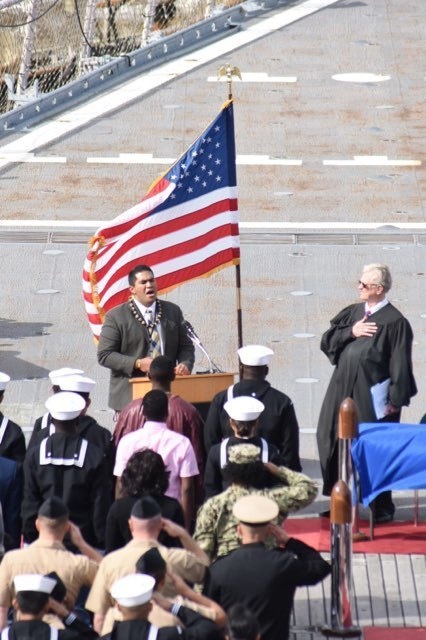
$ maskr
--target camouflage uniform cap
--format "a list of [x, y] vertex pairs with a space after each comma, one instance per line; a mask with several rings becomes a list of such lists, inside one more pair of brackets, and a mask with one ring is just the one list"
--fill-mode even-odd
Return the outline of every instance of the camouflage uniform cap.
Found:
[[229, 462], [239, 464], [244, 464], [251, 463], [256, 461], [261, 460], [261, 450], [258, 446], [251, 444], [239, 444], [229, 448], [228, 453], [228, 458]]

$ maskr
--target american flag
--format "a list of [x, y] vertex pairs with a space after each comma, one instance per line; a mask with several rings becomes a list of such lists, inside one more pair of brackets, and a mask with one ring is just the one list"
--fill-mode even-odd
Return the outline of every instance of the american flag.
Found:
[[117, 217], [107, 225], [99, 229], [90, 242], [90, 250], [85, 261], [83, 273], [83, 293], [87, 315], [95, 338], [99, 336], [106, 311], [129, 299], [128, 272], [139, 263], [148, 264], [154, 271], [160, 292], [164, 292], [193, 279], [210, 274], [226, 266], [238, 264], [240, 255], [233, 110], [232, 99], [224, 104], [220, 113], [204, 132], [188, 149], [150, 188], [142, 201]]

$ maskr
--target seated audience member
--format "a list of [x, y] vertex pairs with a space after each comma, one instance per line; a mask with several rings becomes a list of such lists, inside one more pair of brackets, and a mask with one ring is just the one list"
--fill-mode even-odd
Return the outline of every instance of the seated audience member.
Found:
[[123, 617], [123, 621], [116, 622], [111, 633], [103, 637], [107, 640], [130, 640], [134, 638], [151, 638], [153, 634], [151, 633], [152, 625], [147, 619], [152, 607], [151, 598], [166, 611], [170, 611], [179, 618], [184, 628], [176, 626], [157, 629], [153, 632], [158, 640], [222, 640], [223, 636], [221, 631], [215, 623], [207, 618], [186, 607], [171, 602], [162, 596], [158, 592], [154, 593], [155, 579], [150, 576], [138, 573], [125, 576], [112, 584], [110, 592]]
[[221, 493], [207, 500], [198, 511], [194, 536], [196, 540], [212, 561], [218, 557], [226, 555], [240, 545], [236, 529], [236, 522], [233, 512], [233, 506], [238, 499], [249, 494], [262, 494], [272, 499], [278, 504], [280, 521], [286, 518], [289, 512], [294, 512], [310, 504], [317, 496], [317, 488], [314, 482], [305, 475], [275, 464], [261, 461], [261, 449], [251, 444], [232, 447], [228, 450], [229, 461], [224, 470], [225, 481], [229, 482], [229, 487]]
[[[79, 529], [74, 524], [70, 523], [68, 511], [64, 503], [55, 496], [46, 500], [40, 507], [35, 525], [38, 532], [38, 539], [27, 547], [7, 552], [0, 564], [0, 629], [6, 626], [8, 611], [13, 599], [13, 581], [16, 576], [25, 573], [45, 574], [51, 571], [55, 571], [66, 587], [66, 600], [69, 607], [73, 608], [81, 588], [92, 584], [96, 574], [102, 556], [84, 540]], [[63, 540], [69, 534], [74, 546], [79, 550], [80, 554], [73, 554], [64, 547]]]
[[279, 452], [275, 446], [267, 443], [265, 439], [256, 435], [258, 420], [265, 406], [258, 399], [248, 396], [239, 396], [225, 403], [224, 408], [229, 417], [229, 423], [234, 435], [224, 439], [220, 444], [213, 445], [209, 451], [207, 461], [204, 481], [205, 497], [209, 498], [223, 491], [227, 486], [224, 481], [222, 472], [228, 462], [228, 448], [241, 444], [252, 444], [260, 448], [262, 453], [262, 462], [272, 461], [279, 465]]
[[[175, 498], [165, 495], [169, 484], [169, 473], [166, 468], [161, 455], [150, 449], [143, 449], [134, 453], [129, 459], [121, 477], [121, 489], [122, 497], [118, 498], [111, 506], [107, 515], [106, 528], [106, 542], [105, 551], [108, 553], [125, 545], [132, 539], [129, 527], [129, 519], [133, 506], [139, 498], [149, 495], [154, 498], [160, 508], [162, 517], [169, 519], [184, 527], [184, 519], [181, 505]], [[168, 536], [165, 531], [160, 531], [159, 542], [168, 547], [179, 545], [177, 539]]]
[[[198, 474], [198, 468], [192, 445], [188, 438], [168, 429], [166, 422], [168, 415], [168, 399], [166, 394], [159, 390], [152, 390], [143, 397], [143, 411], [146, 421], [142, 428], [125, 436], [121, 439], [117, 448], [116, 461], [113, 474], [120, 478], [131, 455], [136, 451], [145, 447], [153, 450], [160, 454], [167, 468], [170, 472], [169, 486], [165, 494], [180, 501], [183, 509], [186, 528], [190, 528], [194, 507], [193, 480]], [[119, 487], [119, 480], [116, 486]]]
[[[51, 595], [57, 583], [53, 577], [37, 574], [23, 574], [15, 577], [14, 584], [16, 595], [14, 599], [15, 620], [9, 628], [3, 630], [2, 640], [51, 640], [55, 637], [59, 640], [91, 640], [99, 637], [91, 628], [69, 611], [65, 605], [54, 600]], [[59, 631], [45, 622], [43, 618], [50, 610], [62, 618], [65, 629]]]
[[[25, 437], [21, 428], [21, 427], [8, 418], [0, 411], [0, 456], [11, 459], [18, 463], [22, 463], [25, 457], [26, 448], [25, 443]], [[0, 371], [0, 404], [2, 403], [7, 385], [10, 380], [10, 376]]]
[[21, 465], [14, 461], [4, 457], [0, 457], [0, 504], [2, 508], [4, 532], [6, 535], [6, 546], [7, 550], [20, 547], [21, 537], [21, 517], [20, 512], [21, 508], [23, 484], [22, 469]]
[[261, 345], [249, 345], [238, 349], [240, 376], [240, 381], [230, 387], [226, 390], [218, 393], [213, 399], [206, 419], [204, 440], [206, 451], [214, 444], [220, 443], [223, 438], [232, 435], [227, 415], [224, 406], [227, 401], [238, 396], [253, 396], [264, 404], [265, 408], [259, 418], [258, 435], [264, 438], [267, 442], [276, 446], [280, 453], [280, 464], [285, 466], [294, 471], [302, 471], [299, 455], [299, 429], [294, 407], [292, 401], [287, 395], [272, 387], [266, 379], [269, 370], [268, 365], [273, 354], [273, 350]]
[[[304, 585], [314, 585], [329, 575], [331, 568], [318, 552], [302, 542], [289, 537], [282, 527], [275, 524], [279, 511], [278, 505], [272, 500], [262, 495], [251, 495], [240, 498], [233, 506], [233, 515], [237, 523], [237, 529], [241, 542], [241, 546], [228, 555], [217, 560], [210, 568], [208, 577], [205, 583], [204, 592], [227, 610], [237, 604], [246, 606], [254, 615], [259, 622], [261, 640], [287, 640], [289, 636], [290, 618], [296, 587]], [[272, 534], [280, 546], [269, 550], [265, 544], [267, 536]]]
[[[94, 613], [94, 627], [100, 633], [103, 627], [105, 617], [112, 603], [109, 591], [112, 585], [118, 578], [134, 572], [137, 561], [141, 554], [152, 548], [157, 548], [166, 562], [168, 567], [190, 583], [203, 581], [206, 569], [209, 563], [208, 558], [184, 528], [169, 520], [162, 518], [160, 508], [153, 498], [146, 496], [137, 501], [133, 506], [129, 522], [132, 539], [126, 546], [111, 553], [104, 557], [100, 564], [98, 572], [86, 602], [86, 609]], [[167, 548], [158, 543], [159, 534], [164, 529], [168, 534], [179, 538], [183, 548]], [[168, 595], [176, 595], [175, 590], [171, 587], [164, 593]]]
[[37, 536], [34, 524], [40, 504], [51, 495], [58, 495], [65, 503], [69, 511], [71, 520], [81, 528], [84, 537], [91, 545], [104, 548], [105, 527], [106, 517], [111, 501], [111, 483], [104, 451], [78, 434], [79, 416], [86, 406], [84, 399], [78, 394], [71, 392], [59, 392], [49, 397], [45, 404], [51, 414], [55, 432], [43, 439], [40, 443], [29, 450], [24, 462], [24, 487], [22, 507], [23, 533], [25, 542], [32, 542]]

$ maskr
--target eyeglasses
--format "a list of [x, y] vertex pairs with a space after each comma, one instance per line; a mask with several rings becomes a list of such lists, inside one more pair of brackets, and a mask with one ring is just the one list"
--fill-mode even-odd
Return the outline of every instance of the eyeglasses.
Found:
[[358, 285], [359, 285], [364, 289], [369, 289], [370, 287], [374, 287], [383, 286], [378, 283], [365, 283], [360, 280], [358, 280]]

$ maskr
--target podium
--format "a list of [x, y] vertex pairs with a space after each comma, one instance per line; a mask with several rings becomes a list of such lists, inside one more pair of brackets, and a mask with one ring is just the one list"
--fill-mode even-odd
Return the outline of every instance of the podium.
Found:
[[[208, 373], [206, 374], [194, 374], [186, 376], [179, 376], [172, 382], [171, 389], [172, 393], [178, 395], [188, 402], [193, 404], [206, 403], [210, 402], [217, 393], [226, 389], [230, 386], [234, 384], [234, 373]], [[136, 377], [129, 380], [132, 387], [132, 399], [141, 398], [152, 389], [152, 384], [148, 377]]]

